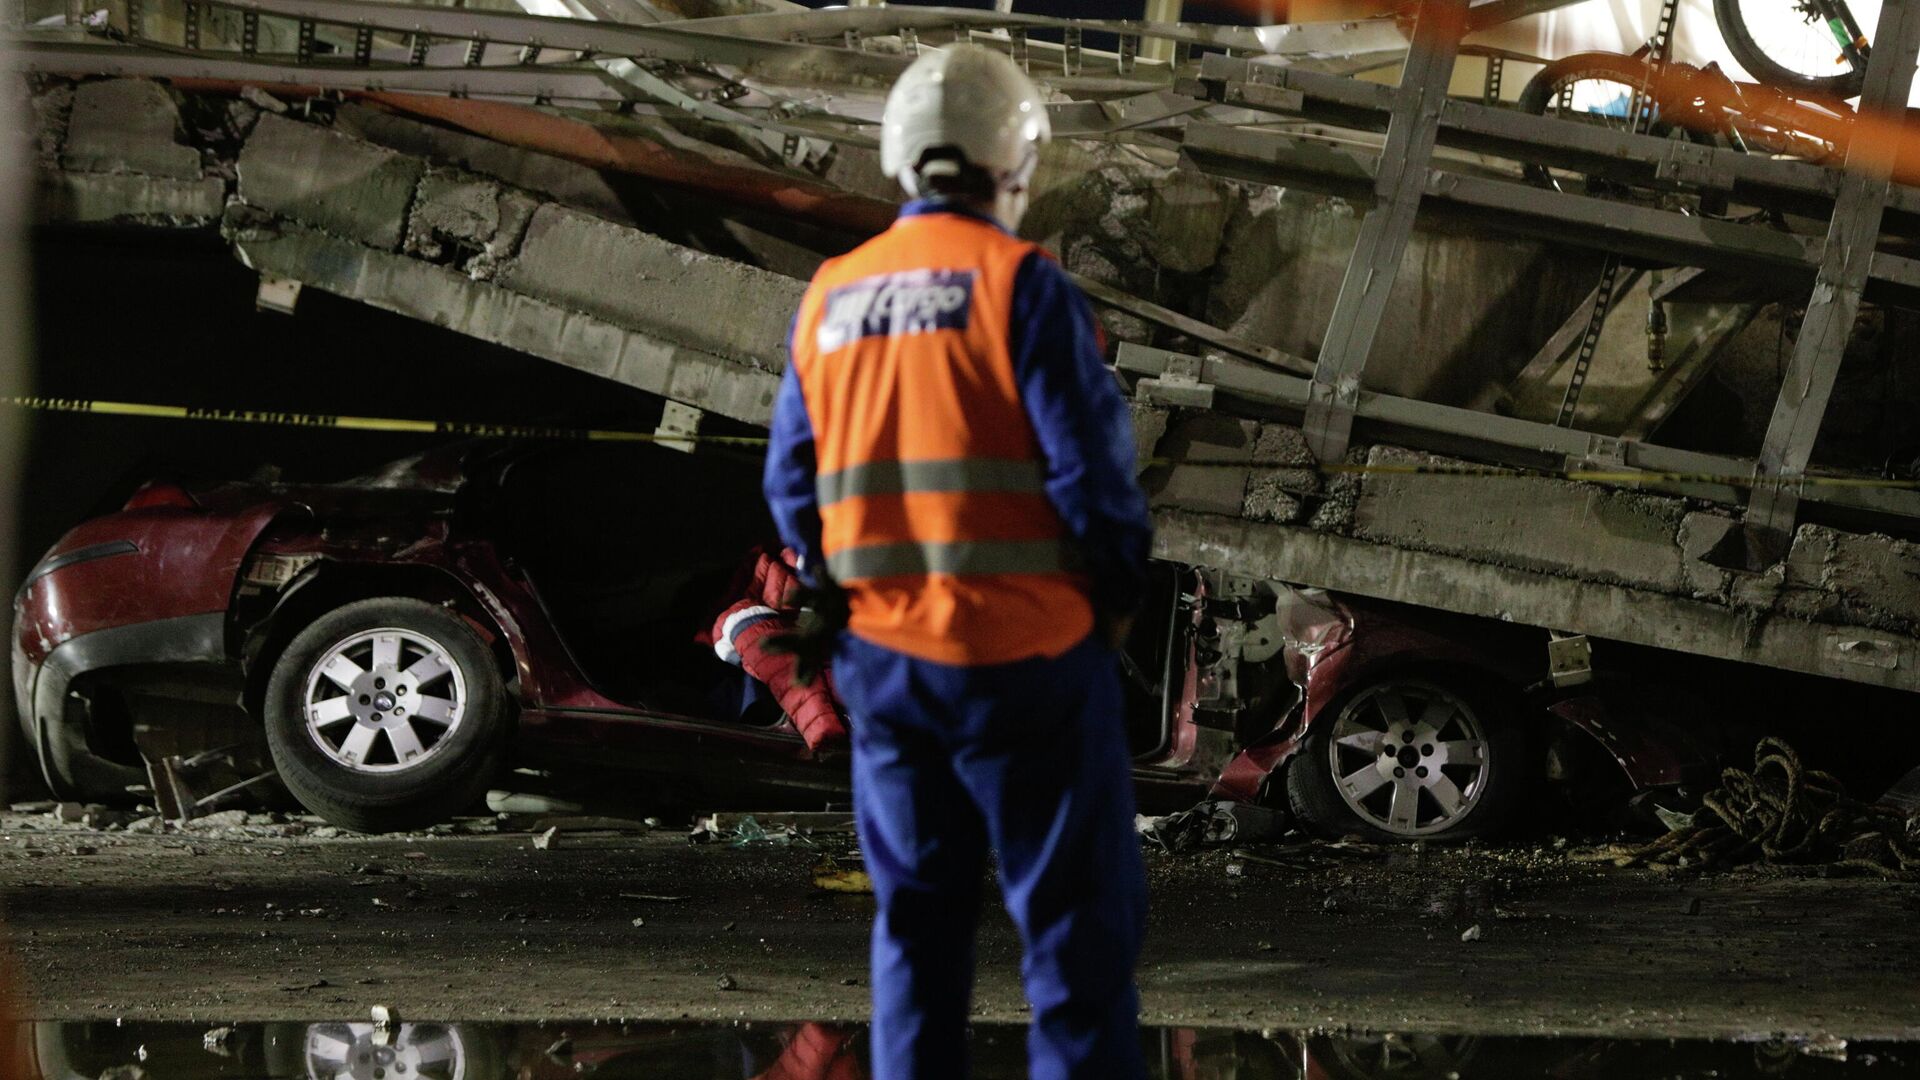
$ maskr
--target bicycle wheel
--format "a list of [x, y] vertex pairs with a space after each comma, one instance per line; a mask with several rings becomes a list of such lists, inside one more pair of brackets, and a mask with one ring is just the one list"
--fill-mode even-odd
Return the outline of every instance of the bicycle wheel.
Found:
[[1715, 20], [1732, 55], [1757, 80], [1779, 88], [1844, 99], [1858, 97], [1865, 79], [1864, 63], [1855, 64], [1859, 49], [1849, 49], [1841, 43], [1858, 33], [1860, 46], [1866, 45], [1864, 29], [1877, 23], [1881, 0], [1739, 0], [1714, 0]]
[[[1643, 102], [1650, 102], [1651, 89], [1647, 64], [1621, 54], [1594, 52], [1574, 54], [1547, 64], [1528, 81], [1516, 103], [1521, 111], [1594, 124], [1626, 132], [1634, 127], [1634, 111]], [[1594, 194], [1619, 194], [1614, 183], [1575, 172], [1529, 163], [1522, 167], [1528, 181], [1558, 190]], [[1711, 144], [1711, 137], [1694, 133], [1677, 133], [1673, 125], [1661, 118], [1656, 106], [1648, 105], [1654, 111], [1643, 132], [1656, 137], [1670, 137], [1680, 134], [1702, 144]]]

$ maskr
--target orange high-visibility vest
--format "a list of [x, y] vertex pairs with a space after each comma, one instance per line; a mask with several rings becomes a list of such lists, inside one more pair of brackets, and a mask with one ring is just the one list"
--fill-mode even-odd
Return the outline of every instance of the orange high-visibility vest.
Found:
[[1008, 340], [1014, 279], [1023, 260], [1040, 249], [978, 219], [955, 212], [902, 217], [885, 233], [820, 268], [799, 309], [791, 349], [815, 440], [823, 555], [829, 572], [849, 593], [851, 632], [869, 642], [923, 659], [957, 665], [981, 665], [1060, 655], [1090, 634], [1094, 619], [1083, 576], [1075, 573], [1067, 531], [1044, 491], [1045, 466], [1020, 398]]

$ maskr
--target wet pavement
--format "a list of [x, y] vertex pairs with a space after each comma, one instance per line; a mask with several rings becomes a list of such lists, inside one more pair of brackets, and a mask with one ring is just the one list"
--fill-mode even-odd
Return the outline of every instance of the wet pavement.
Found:
[[[866, 1031], [858, 1025], [815, 1023], [500, 1024], [393, 1020], [386, 1024], [341, 1020], [208, 1026], [170, 1022], [25, 1024], [17, 1029], [21, 1067], [13, 1080], [308, 1080], [540, 1080], [570, 1077], [665, 1080], [861, 1080], [868, 1076]], [[1152, 1027], [1141, 1034], [1152, 1080], [1460, 1080], [1538, 1077], [1571, 1080], [1902, 1077], [1920, 1070], [1920, 1045], [1789, 1039], [1735, 1042], [1268, 1032]], [[1009, 1025], [977, 1025], [970, 1043], [975, 1080], [1016, 1080], [1025, 1076], [1022, 1028]]]
[[[859, 865], [845, 835], [777, 843], [691, 845], [682, 828], [638, 835], [585, 828], [515, 833], [490, 822], [441, 834], [384, 838], [319, 835], [303, 823], [134, 833], [50, 822], [45, 814], [0, 816], [0, 889], [5, 895], [5, 943], [17, 987], [15, 1016], [46, 1021], [188, 1021], [197, 1026], [364, 1019], [379, 1004], [408, 1020], [786, 1023], [795, 1017], [856, 1025], [868, 1016], [865, 957], [872, 898], [821, 888], [825, 868]], [[1547, 845], [1520, 848], [1392, 850], [1357, 844], [1147, 854], [1153, 910], [1139, 974], [1144, 1022], [1168, 1029], [1403, 1033], [1404, 1040], [1550, 1036], [1588, 1046], [1625, 1040], [1706, 1039], [1742, 1048], [1920, 1040], [1920, 887], [1801, 869], [1710, 873], [1613, 867], [1599, 852]], [[974, 1020], [985, 1025], [1023, 1022], [1016, 936], [991, 902], [982, 911]], [[1253, 1063], [1202, 1076], [1263, 1075]], [[1796, 1051], [1797, 1068], [1827, 1063]]]

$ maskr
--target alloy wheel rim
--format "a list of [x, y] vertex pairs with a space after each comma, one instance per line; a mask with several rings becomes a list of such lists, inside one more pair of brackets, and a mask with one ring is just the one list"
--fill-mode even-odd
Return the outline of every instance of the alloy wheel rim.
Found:
[[1335, 786], [1347, 806], [1367, 824], [1397, 836], [1430, 836], [1456, 826], [1482, 801], [1491, 775], [1484, 726], [1476, 712], [1454, 693], [1428, 682], [1402, 681], [1372, 686], [1347, 703], [1336, 717], [1329, 742], [1328, 763]]
[[415, 630], [381, 628], [353, 634], [328, 648], [309, 672], [302, 702], [307, 731], [316, 746], [335, 764], [361, 773], [390, 773], [417, 767], [437, 754], [461, 724], [469, 701], [463, 673], [444, 644]]
[[436, 1024], [403, 1023], [393, 1030], [366, 1023], [323, 1023], [308, 1027], [305, 1050], [307, 1075], [315, 1080], [465, 1080], [466, 1066], [464, 1049], [458, 1028]]

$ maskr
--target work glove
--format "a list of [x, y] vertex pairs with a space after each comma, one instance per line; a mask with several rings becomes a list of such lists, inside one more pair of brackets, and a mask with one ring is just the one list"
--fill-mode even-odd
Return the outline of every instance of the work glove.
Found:
[[850, 616], [847, 593], [833, 581], [827, 579], [820, 587], [798, 586], [788, 595], [786, 607], [800, 609], [795, 630], [769, 637], [765, 644], [766, 651], [793, 655], [796, 661], [794, 679], [799, 686], [809, 686], [828, 669], [841, 631], [847, 626]]

